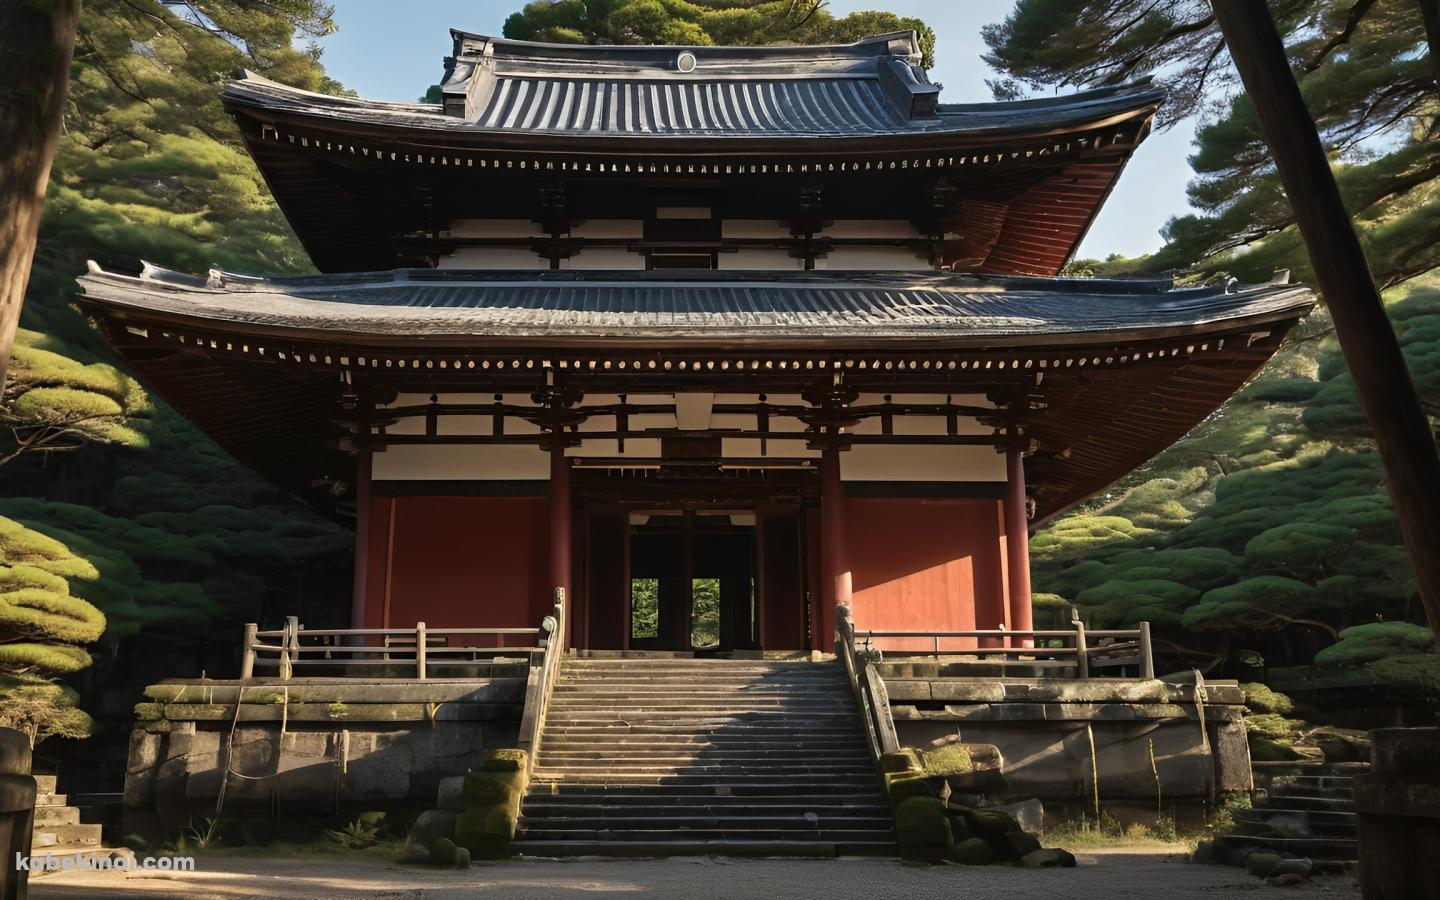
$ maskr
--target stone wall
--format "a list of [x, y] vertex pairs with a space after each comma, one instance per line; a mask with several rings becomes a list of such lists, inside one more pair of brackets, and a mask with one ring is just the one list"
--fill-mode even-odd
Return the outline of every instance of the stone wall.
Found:
[[126, 834], [169, 835], [217, 816], [217, 800], [224, 789], [221, 815], [348, 816], [360, 811], [433, 808], [440, 778], [462, 774], [477, 766], [486, 750], [515, 747], [524, 700], [525, 679], [521, 671], [510, 677], [424, 681], [311, 678], [250, 680], [241, 690], [234, 680], [168, 680], [146, 689], [147, 702], [138, 705], [129, 749], [124, 801]]
[[1004, 681], [934, 675], [921, 665], [881, 663], [901, 745], [923, 748], [944, 739], [997, 746], [1002, 755], [1010, 795], [1083, 808], [1090, 801], [1093, 780], [1098, 780], [1102, 807], [1127, 804], [1155, 810], [1157, 777], [1165, 805], [1208, 802], [1220, 794], [1251, 789], [1250, 761], [1244, 723], [1241, 691], [1235, 682], [1206, 683], [1204, 703], [1197, 706], [1195, 685], [1119, 679], [1009, 679]]

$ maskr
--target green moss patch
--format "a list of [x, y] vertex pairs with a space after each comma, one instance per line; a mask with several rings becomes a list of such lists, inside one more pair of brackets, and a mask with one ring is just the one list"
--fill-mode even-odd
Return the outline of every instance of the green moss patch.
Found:
[[967, 748], [960, 744], [953, 744], [935, 750], [925, 751], [922, 756], [923, 766], [928, 776], [937, 777], [968, 774], [974, 771], [974, 763]]

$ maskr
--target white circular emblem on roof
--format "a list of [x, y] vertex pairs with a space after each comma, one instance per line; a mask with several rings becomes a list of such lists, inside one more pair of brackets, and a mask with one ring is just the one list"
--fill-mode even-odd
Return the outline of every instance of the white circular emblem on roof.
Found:
[[683, 73], [688, 73], [694, 71], [697, 65], [697, 61], [695, 55], [688, 51], [684, 51], [677, 56], [676, 63], [677, 70]]

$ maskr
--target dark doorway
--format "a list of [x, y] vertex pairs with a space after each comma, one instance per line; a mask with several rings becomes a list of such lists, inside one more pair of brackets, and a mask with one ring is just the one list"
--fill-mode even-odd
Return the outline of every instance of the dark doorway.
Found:
[[707, 510], [665, 510], [630, 514], [628, 646], [632, 649], [711, 652], [759, 649], [754, 516]]

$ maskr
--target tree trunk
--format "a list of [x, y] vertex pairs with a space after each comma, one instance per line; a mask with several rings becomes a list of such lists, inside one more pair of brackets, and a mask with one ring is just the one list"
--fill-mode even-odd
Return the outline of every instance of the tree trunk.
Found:
[[1440, 637], [1440, 454], [1356, 233], [1343, 203], [1320, 138], [1287, 62], [1284, 46], [1265, 3], [1254, 0], [1211, 0], [1217, 19], [1264, 133], [1303, 238], [1366, 417], [1373, 432], [1420, 595], [1432, 629]]
[[3, 388], [32, 263], [46, 186], [60, 131], [76, 31], [80, 0], [0, 0], [0, 390]]
[[1429, 56], [1435, 77], [1437, 91], [1440, 91], [1440, 0], [1418, 0], [1421, 10], [1426, 32]]

